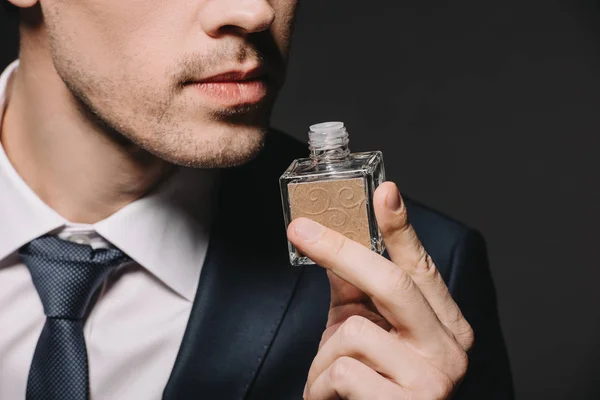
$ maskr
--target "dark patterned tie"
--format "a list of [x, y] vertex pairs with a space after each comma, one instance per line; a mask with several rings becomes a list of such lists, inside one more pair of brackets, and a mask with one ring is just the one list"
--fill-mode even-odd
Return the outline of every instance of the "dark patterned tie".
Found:
[[84, 400], [89, 398], [88, 362], [83, 330], [84, 321], [88, 306], [95, 292], [114, 268], [127, 261], [128, 257], [118, 249], [94, 249], [90, 246], [63, 240], [55, 236], [44, 236], [30, 242], [19, 250], [19, 255], [31, 273], [32, 279], [42, 302], [47, 319], [37, 344], [29, 373], [26, 400]]

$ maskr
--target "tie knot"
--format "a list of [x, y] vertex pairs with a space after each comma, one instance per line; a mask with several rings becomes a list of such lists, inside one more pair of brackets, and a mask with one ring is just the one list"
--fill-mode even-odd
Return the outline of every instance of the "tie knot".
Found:
[[94, 249], [90, 246], [75, 243], [61, 239], [55, 236], [43, 236], [28, 243], [19, 250], [19, 254], [22, 260], [28, 268], [43, 305], [46, 316], [51, 318], [82, 319], [85, 315], [90, 301], [94, 293], [114, 268], [130, 259], [119, 249]]

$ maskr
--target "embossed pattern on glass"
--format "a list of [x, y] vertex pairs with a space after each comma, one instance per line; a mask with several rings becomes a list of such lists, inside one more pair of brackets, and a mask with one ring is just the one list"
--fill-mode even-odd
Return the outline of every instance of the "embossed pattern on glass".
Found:
[[365, 180], [360, 178], [298, 183], [293, 183], [288, 185], [290, 201], [291, 219], [302, 217], [310, 218], [362, 244], [370, 249], [370, 239], [368, 217], [365, 192]]
[[[295, 159], [281, 177], [280, 184], [285, 223], [286, 227], [295, 218], [306, 217], [316, 221], [379, 253], [383, 253], [384, 247], [374, 214], [372, 200], [375, 189], [385, 178], [382, 155], [379, 151], [356, 153], [350, 153], [348, 146], [348, 135], [342, 123], [326, 123], [312, 126], [309, 134], [310, 158]], [[297, 251], [288, 240], [290, 263], [295, 266], [315, 263]]]

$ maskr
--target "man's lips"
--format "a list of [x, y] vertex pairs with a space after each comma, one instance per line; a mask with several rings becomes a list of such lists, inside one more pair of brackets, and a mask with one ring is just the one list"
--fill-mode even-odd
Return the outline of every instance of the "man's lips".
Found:
[[263, 77], [267, 74], [266, 68], [262, 66], [255, 66], [255, 67], [243, 70], [242, 69], [236, 70], [232, 70], [217, 74], [197, 80], [198, 83], [219, 82], [244, 81], [257, 79]]
[[243, 105], [249, 105], [258, 103], [266, 97], [268, 90], [267, 77], [265, 69], [260, 67], [247, 70], [234, 70], [221, 73], [195, 81], [191, 81], [185, 84], [196, 90], [197, 93], [222, 107], [233, 107]]
[[203, 96], [207, 97], [222, 106], [229, 107], [233, 107], [243, 105], [247, 105], [259, 103], [267, 95], [268, 87], [265, 81], [261, 80], [248, 80], [244, 81], [223, 81], [217, 82], [195, 83], [190, 85], [199, 92]]

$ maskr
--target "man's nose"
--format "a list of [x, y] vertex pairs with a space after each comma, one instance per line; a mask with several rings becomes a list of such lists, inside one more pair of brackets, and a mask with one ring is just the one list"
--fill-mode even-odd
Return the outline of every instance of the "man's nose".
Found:
[[208, 0], [204, 5], [203, 9], [200, 16], [200, 22], [205, 32], [210, 36], [217, 37], [225, 33], [233, 31], [243, 34], [248, 34], [263, 31], [269, 29], [275, 18], [275, 12], [267, 0]]

